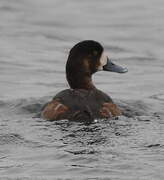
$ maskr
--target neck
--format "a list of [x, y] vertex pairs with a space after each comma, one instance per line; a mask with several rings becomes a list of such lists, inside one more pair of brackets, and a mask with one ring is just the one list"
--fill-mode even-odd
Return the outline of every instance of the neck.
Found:
[[67, 73], [67, 79], [69, 84], [72, 89], [84, 89], [88, 90], [95, 89], [95, 87], [92, 82], [92, 78], [91, 75], [87, 74], [79, 73], [75, 74], [70, 75], [72, 74], [68, 75]]

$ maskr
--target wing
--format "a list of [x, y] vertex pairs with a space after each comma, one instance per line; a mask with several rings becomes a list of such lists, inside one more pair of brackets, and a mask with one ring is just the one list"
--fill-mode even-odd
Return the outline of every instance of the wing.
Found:
[[67, 113], [69, 108], [61, 103], [58, 99], [54, 99], [45, 106], [41, 114], [42, 118], [43, 118], [47, 120], [58, 120], [63, 119], [65, 114]]
[[120, 110], [116, 105], [116, 104], [109, 102], [107, 102], [103, 104], [100, 110], [100, 113], [103, 118], [107, 118], [119, 116], [121, 115], [121, 111]]

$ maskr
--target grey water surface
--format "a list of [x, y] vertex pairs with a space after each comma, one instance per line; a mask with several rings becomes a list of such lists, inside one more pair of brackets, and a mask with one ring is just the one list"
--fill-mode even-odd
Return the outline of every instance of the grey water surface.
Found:
[[[164, 0], [82, 0], [0, 0], [0, 179], [5, 180], [13, 179], [18, 180], [35, 179], [39, 180], [60, 179], [92, 179], [127, 180], [164, 180], [164, 174], [164, 10]], [[109, 120], [100, 120], [89, 125], [65, 120], [54, 122], [49, 122], [36, 117], [43, 104], [50, 100], [57, 92], [68, 87], [65, 77], [65, 64], [69, 50], [74, 44], [85, 39], [93, 39], [102, 43], [107, 54], [119, 64], [129, 68], [129, 72], [125, 74], [120, 74], [105, 72], [98, 72], [94, 77], [94, 82], [98, 88], [109, 94], [124, 112], [124, 116]]]

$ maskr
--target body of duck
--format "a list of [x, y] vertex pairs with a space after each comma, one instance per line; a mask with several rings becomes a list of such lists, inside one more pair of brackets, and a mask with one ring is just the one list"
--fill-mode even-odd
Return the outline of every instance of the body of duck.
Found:
[[109, 71], [121, 73], [127, 72], [127, 69], [120, 66], [115, 65], [105, 54], [103, 48], [100, 43], [91, 40], [87, 40], [79, 43], [74, 46], [71, 50], [69, 54], [66, 66], [66, 74], [67, 80], [70, 86], [70, 89], [67, 89], [60, 92], [48, 103], [44, 107], [42, 113], [42, 118], [49, 120], [55, 120], [66, 119], [78, 121], [93, 121], [94, 119], [115, 117], [121, 115], [121, 111], [119, 109], [114, 103], [112, 99], [106, 94], [95, 87], [92, 82], [92, 76], [95, 72], [103, 70], [105, 71]]

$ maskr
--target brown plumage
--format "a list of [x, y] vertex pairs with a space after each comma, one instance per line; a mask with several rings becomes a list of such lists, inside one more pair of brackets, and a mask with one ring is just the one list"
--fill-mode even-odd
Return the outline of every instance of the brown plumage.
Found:
[[[108, 118], [118, 116], [122, 114], [118, 107], [114, 104], [112, 100], [108, 95], [97, 89], [93, 84], [92, 79], [92, 75], [99, 70], [114, 71], [110, 69], [112, 68], [108, 66], [110, 63], [107, 57], [103, 55], [103, 48], [100, 43], [93, 41], [89, 40], [87, 41], [83, 41], [75, 45], [71, 50], [67, 60], [66, 69], [66, 74], [67, 80], [70, 86], [70, 89], [63, 90], [56, 95], [51, 102], [47, 103], [47, 105], [43, 108], [42, 115], [43, 118], [49, 120], [54, 120], [67, 119], [77, 121], [83, 121], [90, 122], [97, 118]], [[112, 65], [117, 66], [113, 64], [113, 62]]]

